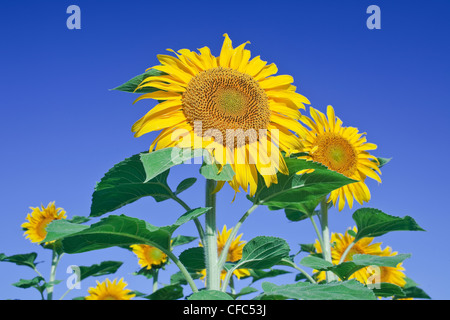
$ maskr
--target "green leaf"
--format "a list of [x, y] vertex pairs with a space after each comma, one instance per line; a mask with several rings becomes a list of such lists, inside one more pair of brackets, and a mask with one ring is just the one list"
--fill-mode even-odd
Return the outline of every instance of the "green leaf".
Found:
[[247, 286], [247, 287], [242, 288], [240, 292], [234, 294], [230, 294], [234, 300], [235, 300], [240, 297], [246, 295], [253, 293], [258, 291], [258, 290], [252, 287]]
[[[308, 214], [312, 214], [322, 198], [334, 190], [355, 181], [339, 173], [327, 169], [327, 167], [315, 162], [292, 158], [284, 158], [289, 171], [289, 175], [277, 174], [278, 184], [273, 184], [267, 188], [262, 177], [259, 177], [258, 188], [254, 197], [249, 199], [256, 204], [267, 205], [270, 210], [285, 209], [293, 209]], [[297, 171], [314, 168], [314, 172], [297, 176]]]
[[33, 287], [39, 290], [40, 291], [44, 289], [40, 284], [41, 281], [45, 282], [44, 278], [40, 277], [41, 276], [37, 276], [34, 278], [29, 280], [21, 279], [18, 282], [11, 284], [16, 287], [25, 289]]
[[235, 269], [245, 268], [256, 269], [261, 269], [270, 268], [275, 265], [284, 258], [289, 256], [290, 247], [284, 239], [274, 237], [258, 236], [249, 241], [243, 248], [242, 257], [240, 261], [236, 263]]
[[113, 211], [146, 196], [152, 196], [158, 202], [166, 200], [173, 197], [173, 193], [168, 185], [167, 180], [169, 171], [161, 172], [150, 180], [147, 180], [147, 176], [141, 158], [141, 154], [137, 154], [122, 161], [109, 170], [97, 185], [92, 196], [91, 212], [90, 217], [97, 217], [109, 212]]
[[187, 244], [197, 239], [197, 237], [187, 236], [179, 235], [173, 238], [172, 239], [172, 247], [174, 247], [182, 245]]
[[233, 300], [233, 298], [229, 295], [228, 294], [221, 291], [213, 290], [204, 290], [197, 292], [188, 297], [188, 300]]
[[147, 182], [176, 165], [182, 164], [183, 162], [188, 161], [192, 158], [202, 155], [202, 148], [194, 151], [187, 148], [183, 149], [176, 147], [172, 148], [166, 148], [151, 152], [147, 153], [141, 153], [140, 157], [146, 176], [145, 182]]
[[219, 174], [219, 170], [216, 164], [208, 164], [204, 163], [201, 167], [200, 169], [200, 173], [207, 179], [219, 181], [228, 181], [232, 180], [235, 174], [231, 166], [228, 164], [222, 167], [222, 169]]
[[44, 242], [54, 241], [62, 238], [68, 235], [76, 233], [89, 228], [89, 226], [83, 225], [76, 223], [72, 223], [65, 220], [55, 220], [48, 225], [46, 229], [47, 233], [46, 238], [45, 236]]
[[80, 266], [80, 277], [79, 281], [83, 280], [89, 277], [96, 277], [111, 274], [113, 274], [122, 266], [123, 262], [117, 261], [104, 261], [99, 264], [94, 264], [90, 266]]
[[179, 255], [179, 259], [184, 266], [188, 269], [193, 270], [202, 270], [206, 268], [205, 261], [205, 257], [204, 248], [202, 247], [197, 247], [193, 248], [190, 248], [184, 251]]
[[13, 263], [20, 266], [26, 266], [31, 268], [34, 269], [36, 268], [37, 262], [35, 261], [37, 257], [37, 253], [33, 252], [32, 253], [22, 254], [18, 254], [10, 256], [6, 256], [5, 254], [1, 253], [0, 256], [0, 261]]
[[[83, 230], [72, 234], [66, 235], [62, 238], [64, 252], [71, 253], [77, 253], [107, 248], [115, 246], [124, 247], [128, 247], [133, 244], [145, 244], [157, 247], [162, 250], [170, 250], [171, 235], [180, 225], [206, 212], [209, 208], [197, 208], [186, 213], [177, 220], [174, 225], [159, 227], [150, 224], [145, 221], [123, 215], [118, 216], [112, 215], [102, 219], [98, 222]], [[51, 232], [48, 237], [52, 237]]]
[[376, 296], [381, 297], [392, 297], [398, 295], [404, 295], [402, 288], [394, 284], [390, 283], [376, 283], [373, 287], [373, 288], [369, 287], [374, 293]]
[[143, 297], [150, 300], [176, 300], [182, 298], [183, 298], [183, 287], [177, 284], [173, 285], [168, 285], [159, 289], [150, 295]]
[[336, 265], [330, 268], [328, 268], [324, 271], [331, 271], [335, 274], [342, 280], [348, 280], [350, 276], [359, 270], [366, 267], [366, 265], [359, 265], [351, 261], [347, 261], [349, 262], [344, 262], [338, 265]]
[[84, 223], [89, 221], [91, 220], [87, 217], [81, 216], [73, 216], [72, 219], [67, 219], [66, 221], [73, 223], [79, 224]]
[[357, 271], [368, 266], [391, 267], [396, 267], [400, 263], [411, 256], [410, 254], [400, 254], [393, 256], [380, 256], [361, 254], [355, 254], [353, 257], [353, 261], [344, 262], [338, 265], [335, 265], [319, 257], [311, 256], [307, 256], [300, 261], [301, 265], [321, 271], [331, 271], [337, 275], [342, 280], [348, 280], [351, 275]]
[[422, 289], [418, 287], [409, 287], [407, 288], [403, 288], [403, 294], [398, 294], [394, 296], [394, 299], [404, 299], [408, 298], [419, 299], [431, 299], [431, 297]]
[[197, 180], [196, 178], [187, 178], [180, 182], [176, 189], [175, 194], [177, 195], [182, 192], [186, 190], [192, 186], [193, 185], [194, 185]]
[[284, 297], [285, 299], [306, 300], [375, 300], [376, 298], [373, 292], [362, 284], [355, 280], [340, 282], [333, 282], [326, 284], [313, 284], [305, 282], [299, 282], [294, 284], [280, 285], [265, 282], [261, 285], [264, 291], [264, 295], [268, 297], [274, 296], [279, 298]]
[[391, 256], [380, 256], [364, 254], [354, 254], [352, 260], [355, 264], [365, 266], [373, 266], [396, 267], [400, 263], [411, 256], [411, 254], [399, 254]]
[[333, 267], [333, 264], [321, 258], [313, 256], [305, 256], [299, 263], [300, 265], [314, 269], [319, 270], [329, 270], [327, 269]]
[[252, 284], [262, 279], [274, 277], [285, 274], [290, 273], [289, 271], [278, 269], [272, 269], [268, 271], [257, 269], [250, 269], [249, 272], [250, 272], [250, 276], [248, 276], [252, 278], [251, 284]]
[[144, 73], [134, 77], [123, 84], [111, 90], [115, 90], [133, 93], [147, 93], [156, 91], [160, 89], [158, 89], [151, 87], [144, 87], [138, 90], [136, 90], [136, 89], [142, 81], [148, 77], [153, 76], [158, 76], [163, 75], [166, 73], [156, 70], [157, 69], [152, 69]]
[[413, 218], [406, 216], [403, 218], [389, 215], [377, 209], [369, 208], [362, 208], [355, 211], [352, 217], [356, 223], [358, 231], [355, 238], [355, 242], [365, 237], [375, 237], [380, 236], [392, 231], [425, 231], [416, 222]]
[[383, 167], [385, 165], [393, 159], [391, 158], [384, 158], [378, 157], [377, 159], [379, 164], [378, 165], [379, 168]]
[[[170, 284], [173, 285], [178, 284], [183, 285], [187, 285], [188, 283], [184, 275], [181, 271], [179, 271], [171, 276], [170, 280]], [[199, 279], [203, 276], [200, 273], [196, 272], [190, 272], [192, 279], [197, 280], [195, 279]]]
[[314, 244], [300, 244], [300, 251], [303, 252], [312, 253], [316, 253], [316, 249]]

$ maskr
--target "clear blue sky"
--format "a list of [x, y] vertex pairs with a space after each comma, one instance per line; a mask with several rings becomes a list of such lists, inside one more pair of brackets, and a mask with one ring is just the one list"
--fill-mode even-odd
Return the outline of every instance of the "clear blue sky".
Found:
[[[434, 299], [448, 299], [450, 279], [444, 273], [450, 263], [447, 241], [449, 224], [448, 187], [450, 171], [446, 169], [450, 153], [448, 147], [449, 132], [450, 70], [449, 56], [450, 2], [442, 0], [426, 1], [233, 1], [221, 2], [198, 1], [12, 1], [2, 3], [0, 14], [0, 109], [1, 156], [0, 160], [1, 198], [0, 251], [8, 255], [37, 251], [40, 270], [47, 276], [49, 271], [50, 252], [25, 240], [20, 227], [29, 211], [28, 207], [55, 201], [67, 211], [68, 216], [89, 214], [91, 197], [95, 184], [111, 166], [127, 157], [147, 149], [156, 134], [135, 138], [129, 129], [153, 105], [150, 101], [132, 105], [135, 95], [109, 90], [157, 63], [156, 55], [172, 49], [210, 47], [215, 55], [219, 54], [224, 32], [228, 33], [236, 46], [248, 40], [252, 55], [277, 64], [280, 74], [292, 74], [299, 92], [308, 97], [314, 107], [324, 112], [330, 103], [347, 126], [355, 126], [367, 133], [368, 141], [379, 145], [374, 155], [394, 158], [382, 171], [383, 184], [368, 181], [372, 194], [372, 201], [364, 206], [378, 208], [389, 214], [400, 216], [411, 215], [427, 232], [400, 232], [383, 236], [378, 239], [400, 253], [412, 253], [412, 257], [404, 262], [406, 274], [417, 282]], [[315, 233], [308, 222], [289, 223], [282, 213], [260, 208], [251, 215], [241, 229], [245, 241], [262, 234], [285, 238], [295, 253], [299, 243], [312, 243]], [[124, 277], [131, 289], [150, 293], [151, 281], [130, 274], [139, 268], [134, 255], [122, 249], [106, 250], [63, 257], [56, 277], [64, 282], [55, 289], [56, 299], [65, 292], [66, 268], [71, 264], [88, 265], [106, 260], [125, 260], [118, 274]], [[183, 211], [177, 204], [168, 201], [157, 204], [149, 197], [120, 209], [115, 214], [125, 214], [147, 220], [154, 225], [171, 224]], [[31, 270], [11, 264], [0, 263], [0, 299], [13, 298], [39, 299], [39, 293], [12, 287], [11, 283], [36, 276]], [[234, 225], [250, 205], [242, 192], [231, 205], [233, 193], [227, 186], [219, 195], [218, 227]], [[184, 165], [172, 170], [169, 180], [173, 187], [185, 177], [199, 177], [199, 182], [180, 196], [193, 207], [203, 206], [203, 181], [198, 173], [198, 166]], [[350, 209], [339, 212], [332, 210], [330, 221], [332, 231], [341, 232], [353, 225]], [[366, 27], [367, 7], [373, 3], [381, 7], [381, 30], [370, 30]], [[81, 30], [68, 30], [66, 8], [73, 3], [81, 7]], [[84, 296], [96, 278], [91, 278], [66, 297]], [[185, 225], [178, 231], [182, 234], [196, 235], [194, 225]], [[164, 283], [176, 269], [172, 264], [161, 277]], [[292, 274], [275, 281], [286, 283], [294, 281]]]

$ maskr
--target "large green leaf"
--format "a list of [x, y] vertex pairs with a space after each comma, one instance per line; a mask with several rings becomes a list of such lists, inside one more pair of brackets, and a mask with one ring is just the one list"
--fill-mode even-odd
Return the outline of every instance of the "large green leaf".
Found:
[[242, 257], [235, 265], [234, 269], [246, 268], [253, 269], [261, 269], [270, 268], [275, 265], [284, 258], [289, 256], [290, 247], [284, 239], [274, 237], [258, 236], [249, 241], [243, 248]]
[[355, 238], [355, 242], [365, 237], [375, 237], [380, 236], [392, 231], [425, 231], [416, 222], [414, 219], [409, 216], [405, 216], [404, 218], [392, 216], [385, 213], [377, 209], [369, 208], [362, 208], [355, 211], [352, 217], [356, 223], [358, 231]]
[[46, 242], [57, 240], [62, 238], [68, 235], [76, 233], [89, 228], [89, 226], [71, 222], [64, 220], [56, 220], [49, 224], [46, 229], [47, 233], [46, 238], [43, 240]]
[[18, 254], [10, 256], [6, 256], [5, 254], [1, 253], [0, 254], [0, 261], [13, 263], [17, 265], [26, 266], [31, 268], [34, 269], [36, 268], [37, 262], [35, 261], [37, 257], [37, 253], [33, 252], [32, 253], [22, 254]]
[[[293, 158], [284, 158], [289, 171], [289, 175], [277, 174], [278, 184], [272, 184], [268, 189], [261, 176], [259, 177], [258, 188], [255, 196], [251, 199], [254, 203], [266, 205], [272, 210], [281, 209], [292, 209], [309, 214], [313, 214], [314, 210], [322, 198], [334, 190], [355, 181], [339, 173], [327, 169], [327, 167], [319, 163]], [[297, 175], [297, 172], [308, 169], [315, 169], [312, 173]]]
[[301, 282], [293, 284], [282, 285], [278, 285], [266, 282], [265, 281], [262, 285], [264, 292], [262, 299], [269, 299], [273, 296], [278, 298], [283, 297], [286, 299], [305, 300], [375, 300], [376, 298], [373, 292], [362, 284], [355, 280], [349, 280], [351, 281], [337, 282], [333, 282], [326, 284], [314, 284], [305, 282]]
[[79, 281], [80, 281], [92, 276], [95, 277], [111, 274], [113, 274], [120, 268], [123, 263], [124, 262], [118, 261], [104, 261], [99, 264], [95, 264], [90, 266], [81, 266], [79, 267], [80, 273], [80, 277]]
[[133, 202], [145, 196], [152, 196], [158, 202], [171, 198], [173, 193], [167, 183], [167, 178], [169, 171], [164, 172], [149, 181], [146, 181], [146, 173], [142, 163], [140, 153], [122, 161], [109, 170], [97, 185], [92, 196], [92, 200], [90, 216], [96, 217], [115, 210], [123, 206]]
[[147, 93], [156, 91], [160, 89], [158, 89], [151, 87], [145, 87], [141, 88], [138, 90], [136, 90], [139, 85], [142, 81], [148, 77], [153, 76], [158, 76], [163, 75], [166, 73], [156, 70], [157, 69], [152, 69], [144, 73], [134, 77], [123, 84], [111, 90], [115, 90], [134, 93]]
[[[133, 244], [145, 244], [157, 247], [164, 250], [170, 250], [171, 236], [176, 229], [184, 223], [199, 216], [209, 210], [209, 208], [197, 208], [186, 213], [182, 216], [172, 225], [161, 227], [154, 226], [145, 221], [123, 215], [118, 216], [112, 215], [102, 219], [98, 222], [83, 230], [72, 234], [66, 234], [61, 237], [64, 252], [71, 253], [77, 253], [117, 246], [122, 247], [128, 247]], [[50, 227], [50, 232], [48, 232], [48, 237], [55, 238]], [[60, 221], [54, 221], [50, 224], [60, 223]]]
[[179, 259], [184, 266], [188, 269], [193, 270], [201, 270], [206, 269], [204, 248], [202, 247], [193, 247], [195, 248], [190, 248], [184, 251], [180, 254]]
[[188, 297], [188, 300], [233, 300], [233, 298], [229, 295], [228, 294], [221, 291], [213, 290], [204, 290], [194, 293]]

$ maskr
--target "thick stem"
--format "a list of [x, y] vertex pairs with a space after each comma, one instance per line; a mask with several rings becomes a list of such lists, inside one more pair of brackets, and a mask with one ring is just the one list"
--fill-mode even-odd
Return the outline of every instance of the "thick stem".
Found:
[[56, 269], [59, 262], [60, 256], [60, 254], [59, 256], [54, 248], [52, 251], [52, 260], [50, 273], [49, 282], [50, 285], [49, 286], [47, 289], [47, 300], [52, 300], [53, 298], [54, 283], [56, 275]]
[[208, 290], [220, 290], [220, 272], [218, 264], [218, 257], [216, 227], [216, 194], [213, 192], [216, 186], [216, 181], [208, 179], [207, 178], [206, 183], [205, 206], [211, 208], [205, 215], [205, 241], [204, 243], [206, 263], [206, 286]]
[[[328, 210], [327, 197], [324, 197], [320, 204], [320, 217], [322, 233], [322, 250], [324, 259], [332, 264], [331, 248], [330, 233], [328, 223]], [[327, 271], [326, 274], [327, 282], [333, 281], [337, 280], [336, 276], [331, 271]]]

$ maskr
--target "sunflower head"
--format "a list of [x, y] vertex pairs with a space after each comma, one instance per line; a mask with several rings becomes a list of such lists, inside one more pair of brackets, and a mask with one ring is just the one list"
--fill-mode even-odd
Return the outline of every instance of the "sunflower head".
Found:
[[[235, 262], [241, 259], [242, 255], [243, 248], [247, 242], [240, 240], [243, 234], [241, 234], [233, 239], [230, 246], [228, 250], [226, 261], [229, 262]], [[220, 256], [227, 241], [231, 235], [232, 229], [227, 230], [226, 225], [223, 226], [222, 232], [218, 231], [217, 238], [217, 243], [218, 255]], [[237, 269], [232, 273], [239, 279], [243, 277], [251, 275], [248, 269]], [[226, 270], [221, 270], [221, 280], [224, 280], [227, 272]], [[202, 275], [201, 279], [204, 279], [206, 276], [206, 270], [203, 270], [200, 272]], [[202, 246], [201, 242], [199, 246]]]
[[327, 111], [327, 116], [321, 112], [311, 107], [310, 112], [311, 118], [305, 116], [301, 116], [301, 121], [310, 128], [305, 137], [301, 151], [308, 154], [299, 158], [310, 160], [322, 163], [331, 170], [338, 172], [350, 178], [358, 181], [342, 187], [331, 192], [329, 200], [339, 207], [339, 212], [343, 209], [347, 200], [349, 207], [352, 208], [354, 199], [361, 204], [370, 200], [370, 192], [365, 182], [367, 176], [381, 183], [379, 175], [381, 172], [378, 167], [378, 159], [367, 151], [377, 149], [377, 145], [366, 142], [365, 133], [359, 133], [358, 129], [353, 127], [343, 127], [340, 119], [336, 117], [332, 106], [328, 106]]
[[[395, 267], [379, 267], [371, 266], [363, 268], [355, 272], [349, 279], [355, 279], [364, 284], [385, 282], [386, 283], [392, 283], [402, 287], [406, 284], [404, 272], [403, 274], [404, 269], [401, 264], [401, 263]], [[381, 249], [381, 243], [372, 243], [375, 238], [363, 238], [354, 243], [343, 261], [344, 262], [352, 261], [355, 254], [364, 254], [380, 256], [392, 256], [397, 254], [397, 252], [393, 252], [389, 246], [384, 249]], [[332, 233], [330, 243], [334, 244], [331, 246], [332, 264], [338, 265], [344, 253], [347, 249], [354, 241], [355, 238], [346, 230], [345, 234]], [[319, 272], [317, 275], [317, 279], [321, 281], [326, 279], [325, 272]], [[322, 252], [320, 244], [316, 239], [315, 248], [318, 253]], [[357, 232], [357, 228], [355, 226], [352, 231]]]
[[42, 207], [29, 208], [33, 211], [26, 216], [27, 221], [20, 226], [25, 230], [24, 234], [30, 241], [34, 243], [38, 243], [42, 242], [45, 238], [47, 234], [46, 228], [49, 223], [55, 220], [66, 219], [65, 211], [61, 208], [55, 208], [55, 202], [50, 202], [47, 207], [41, 206]]
[[88, 289], [89, 295], [84, 298], [87, 300], [129, 300], [136, 296], [131, 290], [125, 288], [128, 284], [122, 280], [124, 279], [122, 277], [117, 283], [117, 279], [114, 279], [112, 282], [108, 279], [102, 282], [97, 281], [97, 287], [92, 287]]
[[167, 255], [163, 252], [157, 248], [149, 245], [141, 244], [139, 245], [131, 245], [132, 250], [138, 258], [138, 262], [141, 267], [149, 270], [153, 268], [158, 268], [163, 266], [167, 261]]
[[[176, 51], [170, 50], [176, 56], [164, 55], [157, 55], [161, 64], [151, 68], [160, 72], [159, 76], [150, 76], [143, 80], [137, 89], [150, 88], [154, 91], [143, 95], [136, 100], [147, 99], [154, 99], [160, 102], [132, 126], [132, 130], [137, 137], [152, 131], [161, 131], [150, 147], [150, 151], [169, 147], [206, 148], [219, 167], [230, 164], [236, 175], [228, 182], [237, 193], [242, 188], [252, 196], [257, 191], [258, 173], [262, 175], [267, 186], [277, 182], [277, 172], [289, 173], [280, 151], [288, 153], [301, 147], [299, 135], [304, 134], [305, 128], [297, 121], [300, 117], [299, 109], [304, 109], [304, 104], [309, 102], [305, 97], [295, 92], [297, 88], [292, 85], [293, 79], [290, 75], [276, 75], [278, 70], [275, 64], [268, 64], [258, 56], [252, 59], [250, 51], [245, 48], [247, 41], [234, 49], [230, 39], [226, 33], [219, 57], [214, 57], [208, 47], [199, 49], [199, 53], [184, 49]], [[224, 184], [219, 183], [219, 190]]]

